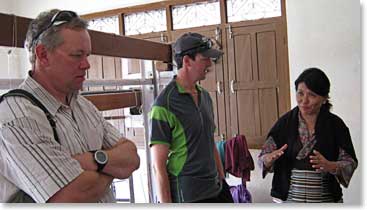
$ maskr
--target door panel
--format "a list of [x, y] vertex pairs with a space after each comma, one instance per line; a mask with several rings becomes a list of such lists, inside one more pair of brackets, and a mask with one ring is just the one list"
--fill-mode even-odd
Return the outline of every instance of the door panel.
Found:
[[236, 36], [233, 43], [235, 48], [234, 50], [234, 54], [236, 57], [241, 59], [235, 59], [235, 68], [239, 70], [236, 73], [237, 82], [250, 82], [254, 80], [254, 74], [252, 70], [252, 66], [251, 47], [251, 34], [238, 34], [240, 35]]
[[257, 126], [258, 126], [255, 122], [256, 122], [257, 96], [257, 91], [255, 90], [244, 90], [238, 92], [237, 94], [238, 114], [240, 116], [247, 116], [245, 117], [239, 117], [239, 133], [244, 134], [246, 134], [246, 136], [256, 136], [258, 132], [257, 131]]
[[[115, 58], [113, 57], [108, 56], [104, 56], [102, 57], [103, 73], [103, 79], [117, 79], [116, 76]], [[104, 86], [104, 90], [114, 90], [118, 87], [114, 86]]]
[[[87, 72], [87, 78], [90, 79], [96, 80], [97, 79], [103, 79], [103, 69], [102, 60], [102, 56], [94, 55], [90, 55], [88, 58], [88, 60], [90, 64], [90, 68]], [[103, 89], [103, 87], [89, 87], [88, 90], [91, 91], [102, 91]]]
[[266, 135], [268, 131], [269, 131], [273, 124], [278, 118], [278, 111], [277, 94], [277, 90], [273, 88], [266, 88], [262, 89], [259, 89], [259, 95], [260, 115], [260, 121], [261, 133], [259, 134]]
[[273, 81], [277, 80], [277, 75], [276, 60], [277, 58], [276, 53], [275, 38], [275, 34], [274, 30], [269, 32], [263, 32], [257, 33], [257, 52], [258, 61], [262, 62], [258, 62], [259, 72], [259, 81]]
[[[230, 95], [230, 131], [232, 136], [239, 134], [246, 135], [250, 148], [258, 148], [262, 145], [269, 130], [273, 124], [279, 117], [279, 96], [278, 94], [280, 85], [279, 74], [280, 69], [279, 64], [284, 56], [279, 54], [283, 51], [276, 48], [281, 46], [281, 39], [277, 38], [279, 31], [275, 24], [263, 24], [265, 25], [247, 26], [238, 26], [231, 29], [231, 36], [227, 36], [228, 50], [228, 68]], [[286, 68], [281, 71], [287, 71]], [[285, 81], [282, 77], [282, 81]]]

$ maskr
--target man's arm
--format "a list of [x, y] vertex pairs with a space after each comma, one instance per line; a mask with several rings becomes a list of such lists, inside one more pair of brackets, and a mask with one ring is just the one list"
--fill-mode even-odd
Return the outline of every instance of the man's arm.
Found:
[[122, 138], [119, 142], [110, 149], [106, 151], [109, 157], [109, 160], [102, 173], [96, 172], [97, 168], [97, 165], [94, 160], [92, 152], [86, 152], [82, 154], [74, 155], [73, 158], [77, 160], [85, 171], [74, 180], [51, 197], [47, 202], [97, 202], [102, 198], [111, 184], [114, 178], [118, 178], [122, 179], [127, 178], [139, 167], [140, 161], [136, 147], [133, 142]]
[[52, 196], [47, 202], [54, 203], [63, 203], [70, 202], [74, 203], [81, 202], [85, 203], [88, 202], [98, 202], [102, 198], [106, 191], [112, 183], [113, 177], [96, 172], [92, 171], [85, 171], [71, 182]]
[[[105, 150], [107, 153], [109, 158], [107, 164], [104, 168], [102, 172], [111, 176], [115, 178], [124, 179], [129, 177], [135, 170], [139, 168], [140, 164], [140, 159], [137, 153], [137, 148], [133, 142], [122, 137], [112, 148]], [[91, 152], [87, 152], [85, 153], [72, 156], [74, 159], [78, 160], [84, 170], [97, 171], [97, 165], [94, 160], [93, 156]]]
[[137, 148], [135, 144], [131, 141], [127, 139], [123, 138], [119, 140], [119, 142], [110, 149], [106, 150], [107, 154], [108, 154], [109, 160], [107, 164], [103, 170], [103, 172], [112, 176], [116, 178], [123, 179], [130, 177], [134, 171], [138, 169], [140, 165], [140, 158], [137, 153]]
[[102, 149], [107, 152], [108, 158], [107, 165], [103, 168], [102, 172], [110, 175], [116, 178], [123, 179], [130, 177], [133, 172], [134, 171], [139, 168], [140, 164], [140, 159], [137, 153], [137, 148], [135, 144], [131, 141], [121, 136], [120, 131], [115, 127], [111, 123], [104, 119], [100, 112], [99, 112], [103, 126], [104, 131], [104, 135], [103, 140]]
[[166, 164], [168, 157], [169, 150], [169, 146], [164, 144], [154, 144], [156, 145], [152, 145], [151, 150], [153, 166], [154, 171], [157, 185], [158, 193], [158, 198], [160, 203], [170, 203], [172, 202], [171, 198], [170, 185], [167, 170]]
[[219, 178], [222, 179], [220, 180], [225, 179], [224, 171], [222, 163], [220, 158], [219, 153], [215, 145], [214, 146], [214, 151], [213, 149], [214, 155], [214, 156], [218, 172]]

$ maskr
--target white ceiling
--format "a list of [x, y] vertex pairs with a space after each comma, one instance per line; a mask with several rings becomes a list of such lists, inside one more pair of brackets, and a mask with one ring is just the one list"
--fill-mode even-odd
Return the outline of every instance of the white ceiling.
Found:
[[125, 7], [155, 2], [164, 1], [162, 0], [0, 0], [0, 12], [7, 13], [11, 13], [16, 15], [25, 17], [34, 18], [42, 11], [55, 8], [59, 9], [70, 10], [75, 11], [80, 14], [85, 14], [90, 13], [112, 9]]

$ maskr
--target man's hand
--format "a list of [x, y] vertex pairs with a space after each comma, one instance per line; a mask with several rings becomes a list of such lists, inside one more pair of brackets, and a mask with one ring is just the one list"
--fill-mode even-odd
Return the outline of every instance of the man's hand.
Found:
[[103, 170], [103, 172], [112, 176], [116, 178], [123, 179], [128, 178], [133, 172], [139, 168], [140, 164], [140, 157], [138, 156], [137, 149], [136, 145], [131, 141], [127, 139], [122, 138], [119, 142], [110, 149], [106, 150], [109, 159], [107, 164]]
[[97, 166], [95, 162], [94, 161], [93, 153], [91, 152], [86, 152], [84, 153], [71, 156], [78, 161], [83, 169], [87, 171], [95, 171], [97, 170]]

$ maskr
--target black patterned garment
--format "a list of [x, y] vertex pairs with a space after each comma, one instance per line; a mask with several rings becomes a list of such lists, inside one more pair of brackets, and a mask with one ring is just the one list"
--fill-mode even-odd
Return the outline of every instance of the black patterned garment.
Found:
[[291, 179], [289, 191], [288, 196], [286, 202], [291, 202], [310, 203], [335, 202], [332, 194], [329, 190], [328, 184], [329, 184], [328, 176], [324, 176], [327, 174], [325, 173], [308, 170], [301, 170], [293, 169], [291, 173]]
[[[343, 185], [344, 187], [348, 187], [350, 181], [354, 171], [357, 167], [357, 164], [353, 158], [341, 148], [339, 148], [339, 154], [337, 163], [338, 167], [336, 173], [334, 174], [339, 183]], [[310, 135], [307, 129], [306, 122], [299, 113], [299, 137], [302, 143], [303, 147], [298, 154], [297, 157], [305, 157], [310, 154], [315, 144], [315, 135]], [[264, 166], [262, 158], [264, 154], [270, 153], [277, 149], [273, 138], [270, 135], [262, 147], [261, 153], [258, 155], [259, 165], [262, 169], [264, 178], [268, 172], [272, 172], [272, 168], [268, 169]]]

